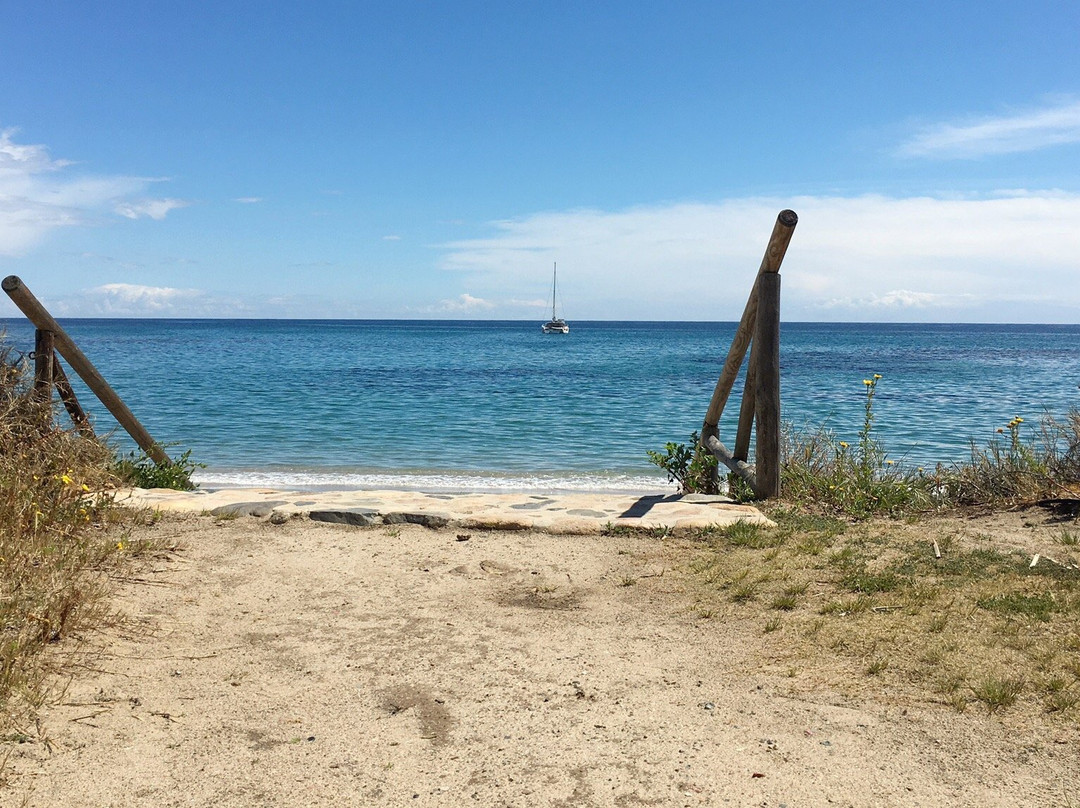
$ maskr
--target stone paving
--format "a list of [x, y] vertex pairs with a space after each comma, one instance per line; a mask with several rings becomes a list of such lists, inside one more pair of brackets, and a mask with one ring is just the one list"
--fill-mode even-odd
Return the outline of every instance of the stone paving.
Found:
[[455, 493], [425, 493], [405, 491], [329, 491], [313, 492], [264, 489], [237, 489], [185, 492], [162, 489], [133, 489], [121, 492], [116, 499], [119, 504], [162, 510], [208, 513], [223, 516], [250, 516], [279, 522], [298, 516], [324, 522], [361, 526], [413, 523], [434, 527], [452, 526], [465, 529], [530, 530], [566, 534], [595, 534], [611, 527], [697, 529], [747, 521], [767, 525], [774, 524], [752, 506], [736, 504], [723, 496], [658, 494], [643, 495], [576, 493], [533, 494]]

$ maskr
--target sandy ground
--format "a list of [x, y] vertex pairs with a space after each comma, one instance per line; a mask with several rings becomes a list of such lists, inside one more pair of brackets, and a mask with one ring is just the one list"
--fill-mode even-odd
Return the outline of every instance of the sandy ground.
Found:
[[1051, 738], [1002, 714], [992, 716], [890, 697], [855, 700], [823, 682], [783, 677], [762, 649], [760, 627], [700, 618], [691, 606], [695, 582], [684, 569], [695, 548], [689, 540], [431, 529], [415, 525], [356, 528], [310, 522], [172, 516], [145, 530], [154, 537], [178, 539], [182, 549], [123, 587], [118, 603], [131, 620], [106, 634], [92, 670], [73, 680], [59, 704], [44, 710], [38, 739], [10, 746], [9, 785], [0, 802], [33, 806], [460, 806], [813, 806], [1080, 805], [1076, 736]]

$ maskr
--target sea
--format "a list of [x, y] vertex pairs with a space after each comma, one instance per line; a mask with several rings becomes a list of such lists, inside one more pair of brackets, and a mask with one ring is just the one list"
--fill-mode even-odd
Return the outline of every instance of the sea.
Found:
[[[675, 489], [646, 455], [670, 442], [686, 442], [702, 421], [737, 324], [724, 322], [572, 322], [570, 335], [542, 335], [537, 321], [67, 319], [60, 323], [158, 442], [174, 457], [188, 450], [201, 467], [194, 478], [203, 488], [270, 487], [315, 490], [388, 488], [425, 491], [652, 492]], [[853, 444], [864, 421], [865, 380], [878, 373], [873, 432], [894, 461], [922, 467], [962, 462], [1017, 415], [1030, 435], [1045, 415], [1060, 417], [1080, 404], [1080, 325], [871, 324], [783, 323], [781, 338], [782, 419], [793, 429], [824, 429]], [[89, 391], [74, 379], [81, 403], [121, 454], [136, 448]], [[0, 319], [8, 343], [19, 353], [33, 350], [33, 330], [25, 319]], [[721, 440], [732, 445], [742, 384], [739, 379], [720, 424]]]

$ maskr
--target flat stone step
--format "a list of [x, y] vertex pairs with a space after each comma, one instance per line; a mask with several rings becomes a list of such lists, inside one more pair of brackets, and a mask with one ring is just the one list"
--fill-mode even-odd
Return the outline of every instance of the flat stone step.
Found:
[[179, 492], [166, 489], [132, 489], [118, 492], [117, 504], [155, 509], [207, 513], [220, 516], [250, 516], [278, 522], [298, 515], [333, 524], [368, 526], [384, 524], [419, 524], [434, 528], [455, 526], [467, 529], [526, 530], [572, 534], [596, 534], [613, 527], [674, 530], [722, 527], [742, 520], [770, 526], [774, 524], [753, 506], [735, 504], [725, 497], [660, 493], [643, 495], [580, 493], [549, 494], [515, 493], [427, 493], [404, 491], [357, 491], [295, 492], [271, 489], [227, 489], [212, 491]]

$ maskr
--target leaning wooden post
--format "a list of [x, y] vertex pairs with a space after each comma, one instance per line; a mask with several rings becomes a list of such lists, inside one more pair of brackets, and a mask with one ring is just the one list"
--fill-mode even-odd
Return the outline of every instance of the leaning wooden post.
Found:
[[798, 219], [797, 214], [791, 210], [782, 210], [778, 216], [758, 272], [757, 278], [736, 331], [723, 368], [714, 390], [701, 432], [703, 443], [705, 438], [718, 436], [718, 423], [754, 332], [758, 309], [757, 282], [764, 275], [778, 272]]
[[38, 328], [35, 332], [34, 362], [35, 366], [34, 391], [36, 396], [42, 400], [51, 403], [54, 377], [53, 367], [54, 351], [54, 332]]
[[735, 442], [733, 450], [733, 458], [744, 461], [749, 458], [749, 451], [756, 408], [756, 387], [757, 343], [755, 339], [750, 346], [750, 355], [745, 376], [743, 393], [740, 405], [740, 409]]
[[757, 320], [754, 338], [755, 413], [757, 432], [755, 469], [757, 486], [755, 493], [762, 498], [779, 497], [780, 489], [780, 274], [770, 273], [759, 278], [759, 290]]
[[61, 327], [17, 276], [12, 275], [5, 278], [0, 285], [18, 307], [39, 330], [52, 332], [56, 349], [64, 358], [143, 451], [159, 466], [172, 464], [170, 459], [93, 365]]
[[55, 387], [63, 404], [76, 428], [84, 437], [93, 438], [94, 432], [90, 422], [80, 404], [58, 358], [54, 354], [52, 367]]

